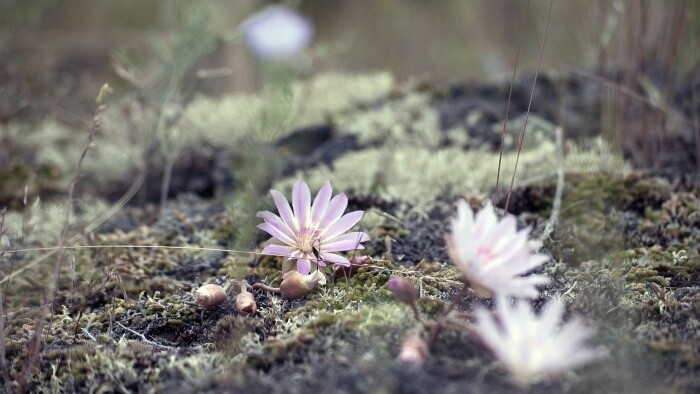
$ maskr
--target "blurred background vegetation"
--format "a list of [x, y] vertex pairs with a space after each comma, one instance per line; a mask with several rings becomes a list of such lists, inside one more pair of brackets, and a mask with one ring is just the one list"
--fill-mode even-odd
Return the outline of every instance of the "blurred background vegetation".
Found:
[[[427, 82], [437, 96], [455, 94], [466, 83], [486, 83], [483, 95], [504, 96], [492, 87], [509, 82], [522, 38], [517, 74], [523, 88], [536, 69], [550, 2], [545, 0], [447, 0], [436, 2], [405, 0], [349, 1], [285, 1], [311, 20], [316, 32], [308, 59], [296, 73], [300, 82], [266, 94], [272, 84], [270, 76], [245, 46], [240, 28], [244, 20], [273, 2], [179, 1], [0, 0], [0, 140], [0, 163], [6, 163], [1, 201], [15, 208], [24, 195], [61, 196], [84, 140], [71, 138], [88, 130], [94, 116], [94, 95], [106, 81], [114, 90], [98, 146], [87, 159], [84, 181], [112, 201], [120, 197], [133, 178], [146, 180], [135, 203], [160, 201], [161, 205], [178, 190], [196, 191], [200, 195], [216, 194], [191, 183], [236, 185], [240, 204], [248, 206], [270, 187], [282, 164], [256, 159], [271, 156], [268, 135], [342, 122], [329, 116], [411, 86], [411, 81]], [[698, 93], [700, 89], [700, 1], [640, 1], [554, 1], [542, 63], [543, 74], [565, 78], [577, 73], [587, 88], [574, 94], [598, 106], [576, 125], [605, 137], [615, 153], [622, 153], [636, 168], [660, 168], [670, 161], [683, 171], [698, 164]], [[541, 101], [564, 101], [544, 85]], [[342, 77], [343, 72], [369, 75], [364, 80]], [[334, 90], [352, 99], [328, 100]], [[221, 153], [222, 146], [234, 150], [233, 160]], [[527, 101], [527, 93], [514, 98], [522, 107]], [[429, 122], [427, 134], [435, 134], [436, 126]], [[582, 106], [575, 99], [561, 106]], [[182, 173], [170, 186], [173, 171]], [[553, 110], [549, 122], [561, 121]], [[371, 121], [361, 129], [378, 129]], [[293, 146], [286, 139], [278, 144]], [[238, 172], [231, 178], [232, 165]]]
[[[365, 1], [334, 0], [330, 1], [292, 1], [316, 26], [314, 72], [329, 70], [365, 71], [379, 69], [390, 71], [399, 78], [420, 76], [439, 82], [508, 78], [511, 73], [517, 50], [521, 21], [527, 6], [527, 1], [491, 0], [447, 0], [436, 2], [393, 0]], [[173, 33], [172, 2], [165, 0], [112, 0], [96, 2], [88, 0], [0, 0], [0, 43], [4, 81], [14, 77], [47, 90], [75, 88], [79, 84], [95, 92], [103, 80], [116, 80], [112, 64], [115, 48], [142, 47], [150, 40], [165, 40]], [[645, 67], [659, 73], [670, 67], [678, 77], [698, 66], [698, 41], [700, 37], [700, 1], [628, 1], [600, 0], [596, 1], [556, 1], [553, 9], [549, 37], [543, 57], [543, 67], [550, 69], [636, 63], [642, 58]], [[233, 40], [203, 61], [202, 67], [231, 69], [228, 75], [204, 84], [203, 89], [213, 95], [260, 88], [259, 78], [241, 41]], [[268, 3], [263, 1], [235, 2], [213, 0], [199, 3], [212, 11], [209, 28], [222, 35], [233, 34], [241, 21]], [[529, 6], [518, 72], [529, 73], [536, 68], [539, 44], [547, 16], [548, 1], [534, 0]], [[81, 84], [86, 79], [95, 80], [93, 85]], [[59, 73], [57, 81], [46, 73]], [[2, 109], [2, 116], [7, 116], [7, 109]]]

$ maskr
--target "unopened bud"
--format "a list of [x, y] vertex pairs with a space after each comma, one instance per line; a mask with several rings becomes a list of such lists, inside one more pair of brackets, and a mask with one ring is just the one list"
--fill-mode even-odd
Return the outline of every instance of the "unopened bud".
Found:
[[244, 292], [238, 294], [235, 299], [235, 306], [237, 310], [241, 313], [249, 315], [256, 313], [257, 306], [254, 298], [252, 293], [248, 292]]
[[418, 293], [415, 285], [411, 282], [403, 278], [396, 276], [392, 275], [388, 281], [387, 284], [389, 288], [392, 292], [397, 300], [401, 302], [405, 303], [409, 305], [413, 305], [418, 298]]
[[419, 366], [423, 364], [428, 353], [428, 346], [419, 333], [412, 333], [405, 337], [401, 345], [397, 360], [403, 362], [413, 364]]
[[203, 308], [207, 309], [220, 304], [225, 301], [227, 297], [223, 287], [213, 284], [205, 284], [198, 289], [195, 293], [197, 303]]
[[366, 264], [372, 261], [372, 260], [371, 256], [366, 255], [362, 255], [360, 256], [356, 256], [352, 257], [349, 261], [351, 266], [361, 266]]
[[294, 270], [288, 272], [283, 275], [283, 279], [280, 285], [280, 292], [283, 297], [289, 299], [296, 299], [302, 297], [310, 292], [318, 284], [324, 285], [326, 282], [326, 278], [321, 272], [317, 270], [308, 275], [301, 275], [298, 271]]
[[253, 294], [247, 290], [248, 285], [246, 281], [242, 281], [240, 284], [240, 293], [236, 295], [235, 302], [235, 307], [240, 313], [248, 315], [256, 313], [257, 306]]

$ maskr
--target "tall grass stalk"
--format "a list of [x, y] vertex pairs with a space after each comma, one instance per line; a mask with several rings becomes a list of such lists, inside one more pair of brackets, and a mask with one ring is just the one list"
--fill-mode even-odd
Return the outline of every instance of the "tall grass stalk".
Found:
[[[4, 383], [5, 390], [8, 394], [13, 392], [9, 370], [9, 367], [7, 363], [6, 352], [6, 346], [5, 329], [6, 317], [4, 307], [4, 302], [5, 298], [0, 291], [0, 370]], [[5, 224], [6, 207], [0, 213], [0, 242], [5, 234], [4, 222]], [[5, 254], [5, 250], [0, 248], [0, 262]]]
[[68, 194], [62, 228], [58, 243], [57, 255], [55, 260], [52, 285], [49, 292], [50, 296], [46, 296], [35, 322], [34, 333], [28, 343], [28, 355], [20, 376], [18, 392], [22, 393], [26, 392], [30, 373], [34, 367], [39, 355], [40, 339], [47, 321], [47, 313], [49, 313], [48, 319], [49, 325], [55, 310], [55, 300], [59, 285], [61, 269], [66, 248], [65, 248], [72, 209], [75, 196], [75, 189], [85, 157], [93, 145], [95, 136], [101, 127], [102, 122], [101, 115], [106, 107], [104, 103], [106, 96], [112, 91], [108, 84], [104, 84], [96, 99], [96, 107], [93, 119], [93, 124], [87, 138], [86, 144], [79, 158], [68, 187]]
[[545, 28], [540, 47], [537, 68], [534, 77], [524, 123], [519, 136], [519, 141], [518, 150], [511, 180], [504, 209], [507, 213], [508, 209], [517, 171], [520, 155], [527, 126], [535, 89], [539, 72], [541, 68], [542, 59], [550, 21], [554, 0], [551, 0], [546, 21]]
[[521, 24], [517, 49], [509, 90], [505, 113], [504, 115], [503, 126], [501, 137], [499, 157], [496, 184], [496, 190], [499, 187], [500, 173], [505, 142], [505, 138], [509, 113], [512, 97], [513, 87], [515, 83], [515, 78], [521, 51], [528, 12], [530, 5], [530, 0], [528, 0], [526, 5]]

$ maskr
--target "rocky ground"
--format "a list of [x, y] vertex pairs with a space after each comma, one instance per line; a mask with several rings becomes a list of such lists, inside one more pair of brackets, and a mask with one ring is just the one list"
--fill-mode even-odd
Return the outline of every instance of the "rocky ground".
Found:
[[[466, 198], [476, 209], [490, 197], [502, 208], [516, 157], [516, 140], [532, 81], [525, 78], [516, 84], [499, 190], [495, 188], [501, 130], [508, 84], [470, 84], [437, 91], [420, 83], [398, 83], [386, 74], [360, 76], [328, 75], [301, 85], [292, 107], [296, 122], [274, 143], [279, 165], [268, 185], [289, 195], [293, 181], [302, 176], [315, 191], [326, 180], [348, 194], [351, 208], [368, 211], [359, 226], [372, 237], [364, 253], [373, 260], [347, 277], [341, 275], [300, 300], [289, 301], [262, 290], [254, 290], [257, 313], [246, 317], [233, 308], [234, 286], [224, 304], [202, 311], [192, 292], [202, 283], [226, 284], [229, 280], [280, 284], [281, 259], [254, 254], [266, 238], [244, 220], [231, 199], [241, 167], [240, 139], [256, 122], [244, 109], [261, 105], [259, 96], [199, 97], [188, 106], [182, 119], [194, 133], [174, 166], [170, 201], [160, 210], [156, 203], [163, 167], [155, 158], [144, 173], [132, 164], [140, 146], [120, 125], [140, 121], [128, 99], [110, 101], [94, 151], [88, 155], [72, 228], [77, 233], [109, 211], [98, 227], [74, 239], [67, 253], [53, 313], [46, 327], [35, 368], [24, 367], [37, 313], [50, 283], [55, 256], [47, 252], [11, 253], [14, 248], [55, 246], [62, 216], [58, 206], [84, 137], [60, 122], [29, 119], [5, 122], [0, 160], [0, 204], [9, 206], [2, 270], [15, 275], [2, 283], [8, 317], [5, 340], [12, 381], [19, 381], [27, 370], [32, 391], [99, 392], [412, 392], [511, 392], [517, 388], [488, 352], [476, 344], [463, 329], [447, 328], [439, 335], [423, 367], [409, 366], [395, 361], [400, 341], [414, 324], [409, 309], [394, 301], [386, 283], [391, 273], [407, 277], [420, 287], [419, 309], [427, 316], [437, 316], [460, 287], [460, 276], [448, 258], [443, 239], [457, 199]], [[667, 167], [662, 171], [636, 171], [622, 158], [629, 155], [599, 139], [601, 100], [598, 85], [580, 76], [544, 76], [539, 82], [509, 210], [538, 237], [552, 213], [558, 167], [565, 173], [559, 223], [545, 241], [544, 251], [553, 257], [541, 270], [553, 277], [535, 306], [551, 298], [563, 299], [570, 315], [582, 315], [598, 330], [594, 342], [609, 349], [609, 357], [569, 374], [530, 387], [531, 392], [696, 392], [700, 387], [700, 186], [685, 167]], [[146, 178], [141, 190], [125, 207], [109, 210], [140, 173]], [[242, 253], [198, 248], [233, 249], [242, 231], [249, 231], [254, 244]], [[564, 126], [566, 160], [556, 161], [555, 125]], [[270, 195], [260, 195], [256, 206], [246, 207], [248, 216], [271, 201]], [[691, 112], [682, 87], [677, 95], [677, 107]], [[459, 307], [467, 311], [481, 301], [469, 294]], [[696, 159], [690, 150], [677, 152], [690, 164]], [[693, 140], [682, 132], [672, 138]], [[45, 201], [32, 208], [36, 196]]]

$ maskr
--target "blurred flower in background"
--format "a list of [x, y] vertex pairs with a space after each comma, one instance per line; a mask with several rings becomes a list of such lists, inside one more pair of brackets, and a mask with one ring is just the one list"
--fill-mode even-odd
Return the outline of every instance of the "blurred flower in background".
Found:
[[580, 319], [575, 319], [563, 324], [564, 305], [558, 301], [549, 301], [538, 317], [527, 302], [519, 300], [512, 307], [505, 298], [500, 298], [497, 302], [493, 317], [492, 312], [481, 308], [476, 311], [477, 322], [472, 326], [472, 330], [495, 355], [498, 360], [513, 373], [517, 382], [522, 385], [533, 383], [545, 376], [552, 376], [590, 362], [605, 355], [605, 349], [587, 347], [585, 341], [593, 335], [594, 330], [584, 325]]
[[518, 231], [515, 216], [507, 215], [499, 222], [491, 201], [475, 215], [466, 201], [462, 200], [458, 204], [457, 217], [452, 220], [452, 232], [446, 238], [449, 254], [454, 263], [465, 275], [470, 285], [478, 294], [486, 296], [497, 295], [534, 298], [540, 294], [536, 286], [548, 283], [549, 279], [544, 275], [523, 275], [540, 266], [550, 258], [546, 255], [534, 253], [540, 246], [539, 242], [529, 240], [529, 228]]
[[246, 20], [243, 25], [243, 29], [245, 40], [250, 50], [259, 58], [266, 61], [281, 61], [290, 60], [300, 56], [312, 41], [314, 34], [314, 29], [309, 20], [290, 8], [282, 5], [270, 6]]

